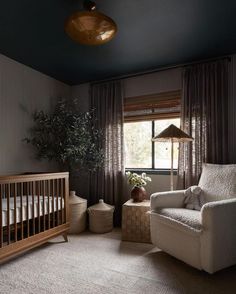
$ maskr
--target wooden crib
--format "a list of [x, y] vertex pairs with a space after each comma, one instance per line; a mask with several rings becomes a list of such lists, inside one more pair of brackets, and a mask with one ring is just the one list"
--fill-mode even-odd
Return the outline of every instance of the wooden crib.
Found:
[[18, 254], [25, 251], [42, 244], [51, 238], [62, 235], [67, 242], [67, 232], [69, 228], [68, 215], [69, 173], [49, 173], [47, 174], [37, 174], [8, 176], [0, 177], [0, 263], [1, 263]]

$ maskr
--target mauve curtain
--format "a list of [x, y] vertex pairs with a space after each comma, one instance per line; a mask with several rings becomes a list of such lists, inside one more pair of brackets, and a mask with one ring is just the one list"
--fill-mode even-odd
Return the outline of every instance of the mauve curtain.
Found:
[[203, 162], [223, 164], [228, 162], [228, 73], [228, 68], [229, 62], [227, 58], [223, 60], [190, 66], [185, 68], [183, 72], [183, 87], [181, 113], [181, 128], [195, 139], [192, 143], [184, 143], [180, 144], [178, 179], [178, 184], [179, 188], [184, 188], [197, 183], [200, 175]]
[[97, 127], [103, 131], [103, 140], [99, 143], [103, 147], [105, 160], [103, 168], [101, 168], [95, 173], [91, 173], [90, 188], [90, 204], [96, 203], [101, 197], [105, 202], [115, 206], [115, 225], [119, 225], [121, 220], [121, 210], [124, 194], [123, 190], [124, 170], [124, 165], [123, 134], [123, 85], [122, 81], [114, 81], [91, 85], [90, 100], [90, 106], [95, 112], [95, 120], [94, 122]]

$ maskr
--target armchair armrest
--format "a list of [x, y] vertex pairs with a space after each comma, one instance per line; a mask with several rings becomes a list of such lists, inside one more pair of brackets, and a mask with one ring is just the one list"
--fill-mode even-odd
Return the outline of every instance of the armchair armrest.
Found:
[[184, 192], [186, 190], [175, 190], [177, 191], [160, 192], [152, 194], [150, 199], [151, 201], [151, 205], [150, 203], [151, 209], [153, 211], [157, 209], [158, 208], [180, 208], [184, 207], [184, 201], [185, 197]]
[[233, 198], [229, 199], [221, 200], [219, 201], [209, 202], [204, 205], [203, 206], [201, 210], [202, 224], [206, 229], [211, 229], [215, 228], [218, 229], [223, 226], [228, 228], [228, 226], [234, 226], [236, 222], [236, 198]]
[[201, 244], [202, 248], [201, 253], [201, 257], [203, 268], [209, 272], [212, 273], [225, 267], [235, 264], [236, 260], [236, 233], [235, 229], [236, 217], [236, 197], [231, 199], [223, 200], [211, 202], [206, 203], [201, 210], [201, 214], [203, 230], [201, 238]]

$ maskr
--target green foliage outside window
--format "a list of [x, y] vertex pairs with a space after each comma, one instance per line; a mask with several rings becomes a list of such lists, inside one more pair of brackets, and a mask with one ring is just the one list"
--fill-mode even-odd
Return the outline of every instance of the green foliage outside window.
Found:
[[[180, 125], [180, 118], [171, 118], [169, 119], [158, 120], [152, 121], [128, 122], [124, 124], [124, 131], [125, 153], [125, 167], [129, 169], [129, 168], [146, 169], [170, 169], [171, 148], [171, 144], [168, 142], [157, 142], [153, 143], [151, 138], [158, 134], [166, 128], [171, 124], [175, 124], [178, 128]], [[177, 142], [174, 146], [174, 168], [177, 169], [178, 167], [178, 146]], [[153, 123], [154, 125], [154, 133], [152, 133]]]

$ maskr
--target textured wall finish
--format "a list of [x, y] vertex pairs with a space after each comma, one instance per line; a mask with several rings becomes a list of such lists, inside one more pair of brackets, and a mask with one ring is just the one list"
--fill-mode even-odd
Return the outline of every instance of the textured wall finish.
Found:
[[81, 112], [88, 111], [89, 107], [89, 84], [87, 83], [76, 86], [73, 86], [72, 89], [72, 98], [74, 98], [78, 99], [80, 108]]
[[128, 78], [124, 80], [125, 94], [126, 97], [131, 97], [145, 95], [153, 94], [181, 89], [182, 85], [182, 78], [181, 80], [182, 68], [175, 68], [173, 69], [165, 70], [150, 74], [140, 75], [140, 76]]
[[32, 125], [32, 114], [34, 110], [39, 109], [47, 110], [56, 98], [61, 97], [70, 97], [72, 88], [30, 68], [14, 61], [0, 54], [0, 175], [12, 173], [39, 171], [47, 171], [54, 167], [46, 162], [40, 162], [34, 159], [34, 154], [31, 147], [21, 140], [28, 134], [27, 131]]

